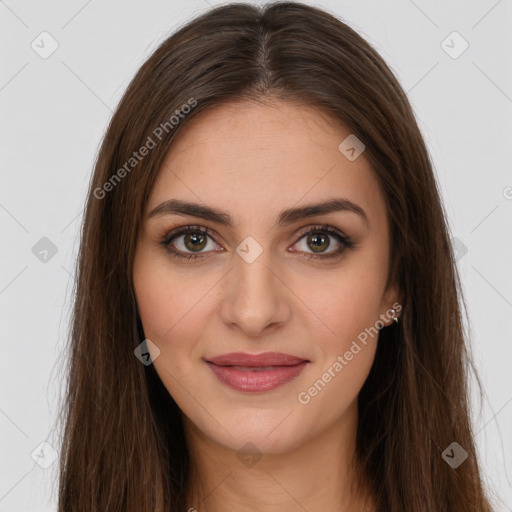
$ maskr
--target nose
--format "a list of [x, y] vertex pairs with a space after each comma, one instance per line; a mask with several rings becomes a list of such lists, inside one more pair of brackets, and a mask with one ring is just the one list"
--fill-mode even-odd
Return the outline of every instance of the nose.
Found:
[[263, 336], [285, 324], [291, 316], [291, 310], [289, 300], [291, 292], [285, 283], [284, 277], [276, 266], [272, 266], [271, 258], [268, 250], [264, 250], [257, 259], [249, 263], [236, 253], [233, 258], [234, 268], [228, 273], [223, 291], [222, 302], [220, 310], [222, 321], [232, 329], [238, 329], [249, 337], [257, 338]]

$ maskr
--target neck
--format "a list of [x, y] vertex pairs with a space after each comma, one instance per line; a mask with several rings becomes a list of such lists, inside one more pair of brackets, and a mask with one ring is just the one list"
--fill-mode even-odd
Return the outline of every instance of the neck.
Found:
[[[184, 423], [187, 441], [191, 454], [191, 468], [187, 498], [187, 510], [194, 511], [220, 512], [229, 509], [245, 512], [257, 510], [272, 512], [295, 512], [301, 509], [313, 512], [329, 510], [335, 512], [359, 512], [375, 510], [366, 486], [362, 484], [355, 460], [357, 421], [357, 399], [341, 418], [322, 434], [284, 453], [274, 454], [261, 454], [260, 458], [247, 459], [247, 464], [242, 463], [236, 452], [217, 443], [200, 431], [184, 416]], [[372, 507], [364, 506], [365, 499]], [[359, 483], [360, 492], [356, 492]]]

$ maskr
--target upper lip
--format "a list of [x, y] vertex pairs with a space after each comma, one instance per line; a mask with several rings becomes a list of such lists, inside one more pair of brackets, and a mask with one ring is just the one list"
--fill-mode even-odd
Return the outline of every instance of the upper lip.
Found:
[[298, 364], [309, 360], [287, 354], [276, 352], [268, 352], [254, 355], [252, 354], [236, 352], [238, 353], [230, 353], [206, 359], [207, 362], [213, 363], [219, 366], [235, 366], [254, 367], [277, 366], [290, 366]]

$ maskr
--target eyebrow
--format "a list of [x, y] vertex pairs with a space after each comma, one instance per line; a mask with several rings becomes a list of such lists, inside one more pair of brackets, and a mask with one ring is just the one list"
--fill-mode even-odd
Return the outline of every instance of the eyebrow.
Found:
[[[351, 212], [359, 215], [368, 226], [368, 218], [363, 208], [351, 201], [345, 198], [335, 198], [324, 202], [286, 209], [280, 212], [277, 222], [277, 226], [285, 226], [306, 218], [312, 217], [335, 212]], [[214, 222], [227, 227], [233, 227], [233, 222], [232, 218], [228, 212], [201, 204], [189, 202], [177, 199], [170, 199], [155, 207], [148, 215], [148, 219], [157, 216], [177, 214], [175, 215], [187, 215], [197, 217]]]

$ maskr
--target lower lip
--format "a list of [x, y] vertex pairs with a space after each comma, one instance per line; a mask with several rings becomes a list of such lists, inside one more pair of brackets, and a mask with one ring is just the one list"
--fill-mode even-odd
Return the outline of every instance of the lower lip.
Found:
[[291, 366], [277, 366], [267, 370], [242, 370], [227, 366], [219, 366], [207, 361], [208, 365], [220, 382], [237, 391], [254, 392], [270, 391], [288, 382], [299, 375], [308, 363], [307, 361]]

